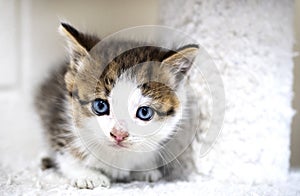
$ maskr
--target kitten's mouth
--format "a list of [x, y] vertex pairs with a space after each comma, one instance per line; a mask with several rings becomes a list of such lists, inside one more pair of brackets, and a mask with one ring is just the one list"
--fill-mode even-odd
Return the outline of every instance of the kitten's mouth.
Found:
[[117, 148], [127, 148], [127, 147], [124, 143], [120, 142], [112, 142], [114, 143], [110, 146]]

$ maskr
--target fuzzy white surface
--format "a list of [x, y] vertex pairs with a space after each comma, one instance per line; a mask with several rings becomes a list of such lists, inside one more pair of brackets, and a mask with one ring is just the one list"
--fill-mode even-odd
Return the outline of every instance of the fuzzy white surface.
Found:
[[162, 24], [174, 27], [183, 31], [195, 38], [205, 48], [219, 68], [224, 83], [226, 102], [225, 117], [222, 132], [213, 148], [208, 155], [198, 161], [199, 169], [204, 175], [225, 181], [254, 183], [284, 180], [288, 175], [290, 150], [290, 132], [291, 120], [294, 112], [291, 107], [292, 99], [293, 63], [292, 59], [293, 55], [293, 0], [246, 1], [230, 0], [193, 0], [189, 1], [173, 0], [161, 1], [161, 20]]
[[0, 170], [0, 195], [121, 195], [185, 195], [263, 195], [270, 195], [274, 196], [279, 195], [296, 195], [300, 194], [300, 189], [299, 185], [300, 181], [300, 171], [290, 173], [287, 180], [282, 182], [258, 184], [244, 184], [234, 183], [229, 181], [225, 182], [209, 179], [204, 179], [196, 176], [191, 182], [185, 182], [181, 181], [175, 182], [164, 182], [152, 183], [134, 182], [127, 184], [113, 184], [111, 188], [98, 188], [91, 190], [75, 188], [69, 185], [65, 179], [52, 170], [40, 171], [37, 166], [25, 169], [20, 172], [11, 172], [2, 168]]

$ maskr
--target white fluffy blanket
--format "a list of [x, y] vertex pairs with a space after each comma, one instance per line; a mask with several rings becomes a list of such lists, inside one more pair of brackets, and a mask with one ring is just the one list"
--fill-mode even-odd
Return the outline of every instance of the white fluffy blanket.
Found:
[[127, 184], [113, 184], [111, 188], [97, 188], [93, 190], [79, 189], [74, 188], [68, 184], [68, 182], [58, 174], [52, 170], [40, 171], [36, 165], [19, 172], [15, 172], [2, 168], [0, 170], [0, 195], [121, 195], [170, 195], [207, 195], [205, 196], [214, 195], [270, 195], [274, 196], [279, 195], [300, 195], [300, 171], [294, 171], [290, 173], [287, 181], [283, 181], [270, 184], [241, 184], [229, 182], [221, 182], [216, 180], [201, 178], [200, 176], [196, 176], [189, 182], [162, 182], [154, 183], [134, 182]]

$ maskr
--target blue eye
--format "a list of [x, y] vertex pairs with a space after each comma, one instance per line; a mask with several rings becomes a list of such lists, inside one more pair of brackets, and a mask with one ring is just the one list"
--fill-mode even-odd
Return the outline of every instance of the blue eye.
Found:
[[151, 120], [154, 115], [154, 110], [152, 108], [145, 106], [141, 106], [143, 107], [139, 107], [136, 113], [136, 117], [144, 121], [147, 121]]
[[92, 103], [92, 109], [95, 114], [100, 116], [101, 115], [106, 115], [104, 114], [108, 115], [109, 113], [109, 105], [107, 101], [100, 99], [95, 99]]

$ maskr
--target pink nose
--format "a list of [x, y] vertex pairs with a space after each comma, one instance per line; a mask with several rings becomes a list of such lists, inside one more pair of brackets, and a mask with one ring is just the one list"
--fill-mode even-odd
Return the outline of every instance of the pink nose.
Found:
[[123, 140], [129, 136], [128, 132], [114, 128], [113, 128], [111, 132], [110, 133], [111, 136], [119, 143], [123, 141]]

